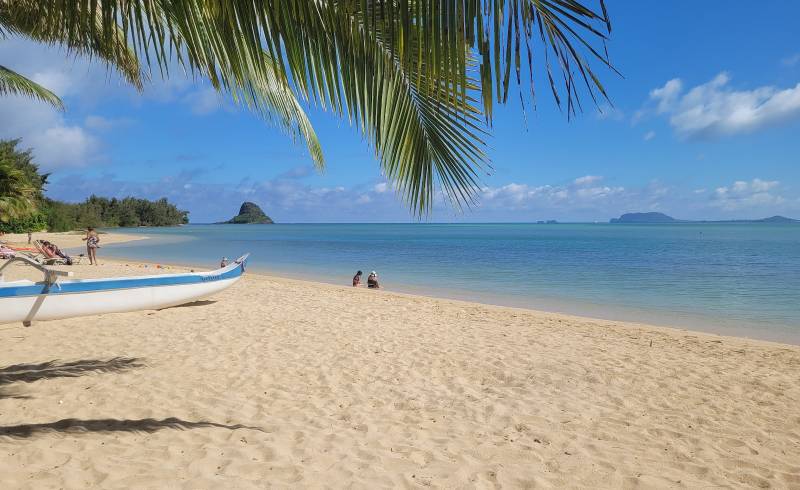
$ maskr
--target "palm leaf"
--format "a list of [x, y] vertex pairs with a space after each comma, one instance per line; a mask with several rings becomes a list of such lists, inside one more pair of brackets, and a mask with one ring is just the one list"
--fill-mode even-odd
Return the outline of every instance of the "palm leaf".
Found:
[[[610, 67], [604, 44], [611, 28], [603, 0], [317, 0], [185, 1], [171, 0], [5, 0], [11, 10], [21, 3], [36, 3], [40, 12], [59, 12], [47, 22], [49, 33], [63, 33], [62, 46], [99, 37], [102, 45], [118, 45], [121, 35], [145, 64], [167, 76], [176, 60], [188, 72], [208, 79], [212, 85], [263, 114], [277, 112], [276, 119], [285, 123], [295, 111], [281, 88], [274, 96], [275, 82], [288, 85], [297, 96], [347, 117], [374, 145], [384, 171], [416, 212], [429, 211], [438, 186], [458, 205], [473, 201], [480, 171], [489, 164], [483, 151], [484, 126], [478, 121], [492, 122], [494, 101], [507, 102], [512, 69], [521, 93], [523, 60], [527, 60], [532, 98], [534, 64], [542, 64], [556, 102], [571, 115], [580, 109], [580, 80], [592, 99], [607, 95], [592, 65], [596, 63]], [[292, 131], [306, 138], [311, 125], [290, 123]], [[585, 6], [599, 2], [599, 9]]]
[[62, 111], [63, 109], [63, 103], [55, 94], [33, 81], [1, 65], [0, 66], [0, 95], [21, 95], [37, 99], [48, 103]]
[[114, 23], [102, 18], [102, 10], [95, 9], [93, 15], [89, 9], [82, 15], [74, 16], [68, 21], [63, 18], [72, 12], [68, 4], [80, 4], [86, 2], [59, 2], [55, 5], [35, 0], [8, 0], [0, 2], [0, 33], [21, 35], [45, 44], [64, 46], [71, 54], [100, 58], [123, 74], [127, 81], [141, 91], [143, 84], [143, 77], [138, 59], [134, 51], [128, 44], [125, 32]]

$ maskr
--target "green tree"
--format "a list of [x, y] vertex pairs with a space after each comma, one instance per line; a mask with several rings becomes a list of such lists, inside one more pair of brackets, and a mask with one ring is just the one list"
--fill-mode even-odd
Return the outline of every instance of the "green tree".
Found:
[[[456, 206], [474, 201], [481, 173], [489, 168], [483, 142], [493, 115], [493, 103], [506, 103], [513, 71], [522, 101], [522, 85], [528, 85], [533, 96], [533, 57], [543, 65], [555, 100], [573, 115], [581, 85], [593, 97], [606, 95], [589, 59], [610, 67], [603, 45], [611, 29], [603, 0], [291, 0], [230, 1], [226, 0], [81, 0], [0, 0], [0, 36], [19, 35], [101, 59], [118, 69], [136, 87], [145, 82], [140, 63], [143, 59], [147, 69], [168, 76], [177, 66], [209, 81], [212, 86], [304, 140], [315, 163], [321, 168], [325, 161], [315, 133], [299, 101], [311, 101], [356, 125], [374, 147], [383, 171], [415, 212], [429, 211], [436, 189], [442, 189]], [[50, 92], [6, 68], [0, 66], [0, 93], [23, 93], [59, 105], [60, 101]], [[529, 79], [523, 82], [525, 65]]]
[[8, 223], [13, 220], [28, 218], [37, 213], [37, 200], [40, 190], [35, 183], [30, 181], [25, 172], [16, 166], [15, 162], [11, 155], [4, 153], [0, 153], [0, 223]]

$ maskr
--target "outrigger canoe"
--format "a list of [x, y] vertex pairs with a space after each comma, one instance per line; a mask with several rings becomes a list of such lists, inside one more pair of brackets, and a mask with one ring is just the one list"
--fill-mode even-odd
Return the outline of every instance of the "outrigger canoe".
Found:
[[[237, 282], [244, 271], [248, 254], [217, 270], [206, 272], [92, 279], [73, 279], [59, 280], [63, 276], [72, 276], [72, 272], [55, 270], [23, 257], [12, 258], [0, 268], [0, 323], [22, 321], [27, 327], [35, 320], [49, 320], [99, 314], [164, 308], [193, 302], [221, 291]], [[25, 280], [6, 282], [2, 280], [2, 270], [17, 260], [25, 262], [43, 272], [44, 280], [40, 282]]]

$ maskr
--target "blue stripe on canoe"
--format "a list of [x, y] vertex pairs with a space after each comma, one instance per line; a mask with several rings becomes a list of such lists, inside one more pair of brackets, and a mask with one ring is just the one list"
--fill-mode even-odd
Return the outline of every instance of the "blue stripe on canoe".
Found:
[[99, 280], [89, 280], [82, 282], [71, 282], [57, 283], [48, 289], [47, 285], [41, 283], [33, 285], [21, 286], [0, 286], [0, 298], [7, 297], [36, 296], [43, 294], [54, 295], [76, 293], [95, 292], [112, 290], [192, 284], [196, 284], [208, 282], [214, 282], [239, 277], [243, 271], [243, 265], [239, 265], [221, 273], [190, 274], [171, 276]]

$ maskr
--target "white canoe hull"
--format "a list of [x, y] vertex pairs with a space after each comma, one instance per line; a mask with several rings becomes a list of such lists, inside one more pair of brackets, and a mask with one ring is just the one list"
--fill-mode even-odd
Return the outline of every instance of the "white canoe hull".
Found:
[[0, 298], [0, 323], [60, 319], [93, 314], [101, 314], [165, 308], [199, 300], [215, 294], [237, 282], [239, 277], [210, 283], [116, 290], [68, 294], [31, 296], [20, 298]]
[[28, 324], [33, 321], [61, 319], [80, 316], [165, 308], [193, 302], [213, 295], [231, 286], [239, 280], [244, 270], [245, 257], [219, 270], [209, 272], [82, 280], [66, 280], [52, 284], [21, 281], [0, 284], [0, 323], [21, 322]]

